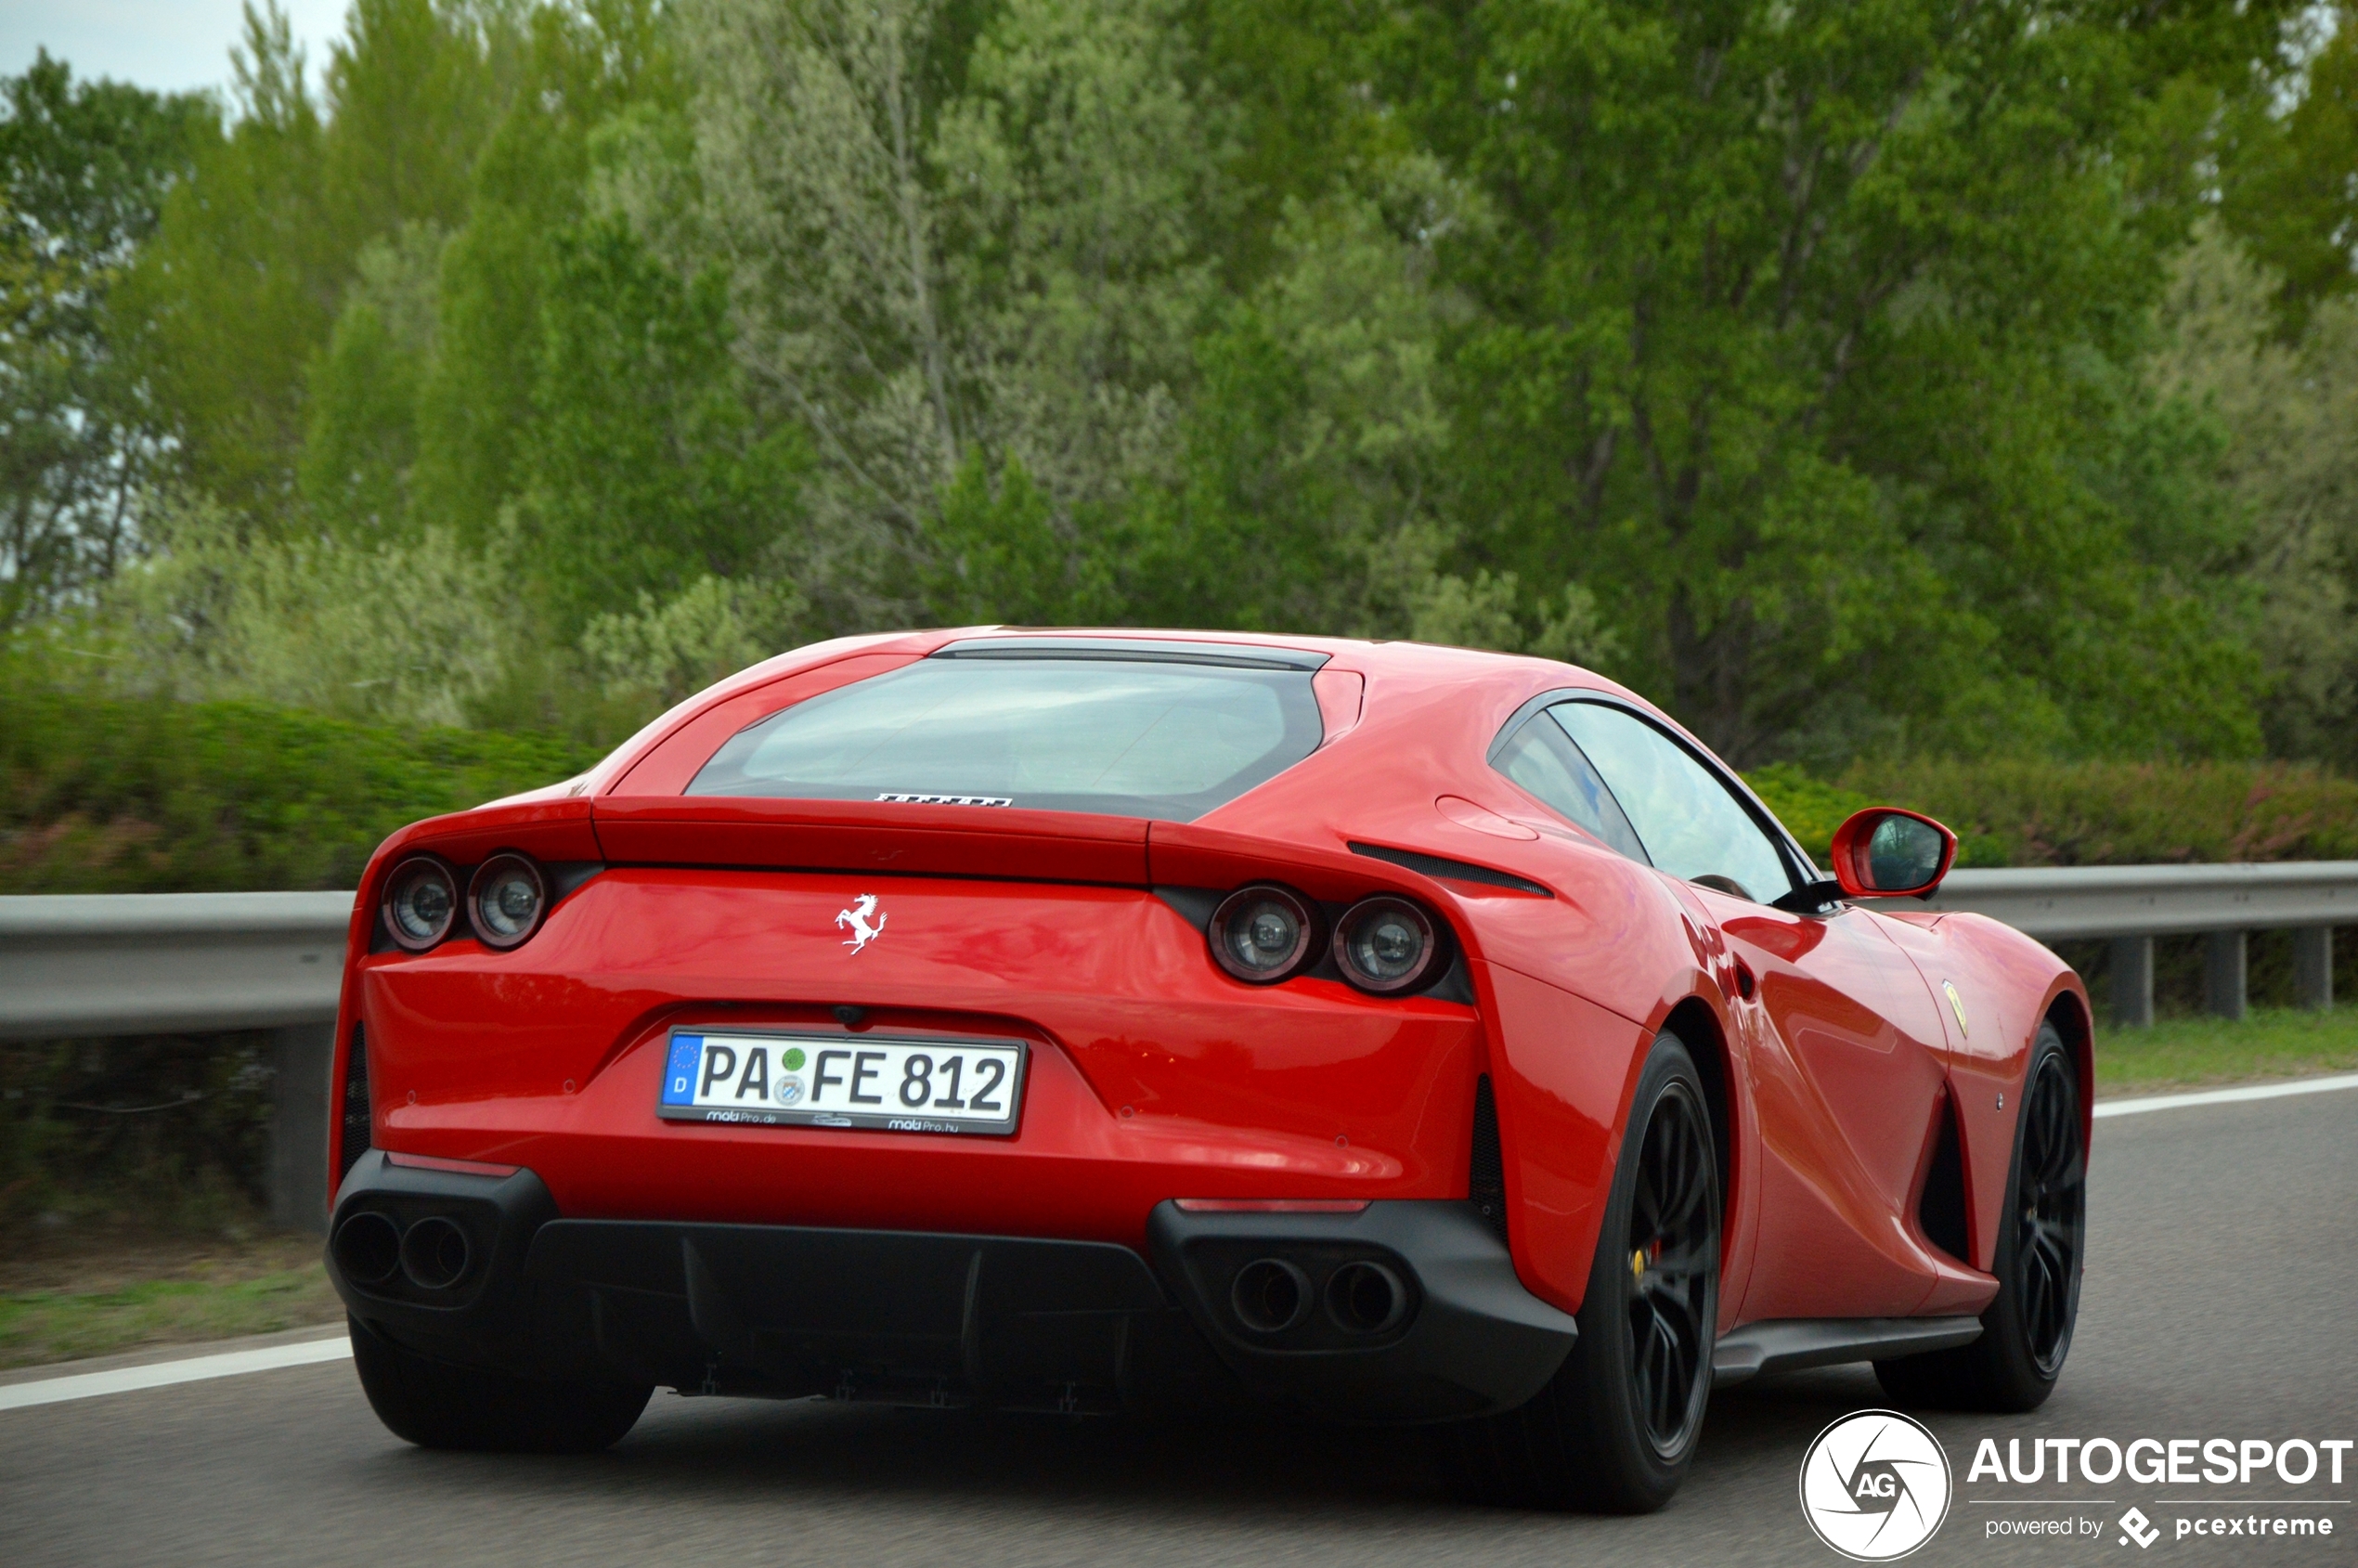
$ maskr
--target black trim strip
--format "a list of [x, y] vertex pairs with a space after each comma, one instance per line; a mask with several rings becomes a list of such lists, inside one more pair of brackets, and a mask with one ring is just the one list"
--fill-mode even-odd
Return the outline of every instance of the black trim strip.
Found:
[[372, 1109], [369, 1080], [365, 1026], [356, 1019], [350, 1032], [341, 1114], [342, 1131], [338, 1181], [340, 1185], [362, 1156], [371, 1149]]
[[1505, 888], [1546, 898], [1554, 898], [1552, 891], [1542, 884], [1516, 875], [1477, 864], [1419, 852], [1350, 841], [1347, 845], [1353, 853], [1388, 862], [1438, 879], [1446, 879]]
[[1771, 1320], [1746, 1324], [1718, 1338], [1712, 1354], [1713, 1387], [1726, 1387], [1763, 1373], [1891, 1358], [1957, 1347], [1974, 1341], [1983, 1332], [1979, 1318], [1968, 1315], [1940, 1317]]
[[1509, 1241], [1509, 1222], [1505, 1197], [1503, 1155], [1490, 1076], [1485, 1073], [1477, 1077], [1469, 1179], [1469, 1199], [1502, 1245]]
[[1193, 664], [1235, 667], [1313, 672], [1330, 661], [1330, 654], [1310, 651], [1241, 644], [1144, 639], [1020, 637], [961, 639], [933, 652], [931, 658], [1027, 660], [1053, 659]]

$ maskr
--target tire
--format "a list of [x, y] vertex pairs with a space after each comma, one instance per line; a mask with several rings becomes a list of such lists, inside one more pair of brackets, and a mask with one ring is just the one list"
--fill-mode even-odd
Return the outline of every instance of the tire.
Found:
[[1958, 1349], [1875, 1363], [1876, 1376], [1887, 1394], [1905, 1406], [2018, 1413], [2037, 1408], [2051, 1394], [2070, 1348], [2084, 1267], [2086, 1127], [2074, 1062], [2054, 1025], [2044, 1022], [2035, 1040], [2022, 1094], [1995, 1269], [2000, 1289], [1983, 1314], [1981, 1338]]
[[370, 1405], [386, 1428], [403, 1440], [430, 1449], [577, 1454], [602, 1451], [633, 1427], [652, 1394], [652, 1387], [594, 1382], [541, 1382], [442, 1363], [414, 1354], [372, 1332], [356, 1318], [347, 1318], [356, 1370]]
[[1655, 1041], [1639, 1080], [1577, 1323], [1579, 1338], [1551, 1381], [1525, 1406], [1508, 1413], [1451, 1427], [1445, 1436], [1461, 1486], [1481, 1500], [1505, 1505], [1621, 1513], [1650, 1513], [1670, 1500], [1690, 1468], [1707, 1404], [1717, 1315], [1721, 1238], [1721, 1198], [1712, 1122], [1700, 1074], [1682, 1041], [1665, 1032]]

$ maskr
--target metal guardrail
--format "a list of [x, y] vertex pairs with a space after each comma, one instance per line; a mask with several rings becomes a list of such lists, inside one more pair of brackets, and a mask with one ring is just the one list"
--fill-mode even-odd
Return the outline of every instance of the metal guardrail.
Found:
[[[74, 1037], [298, 1026], [333, 1021], [352, 898], [349, 892], [0, 897], [0, 1038]], [[2334, 925], [2358, 925], [2358, 861], [1956, 871], [1931, 900], [1888, 900], [1888, 907], [1984, 914], [2044, 940], [2289, 929], [2326, 934]]]
[[90, 1037], [127, 1034], [207, 1031], [332, 1023], [337, 1008], [343, 954], [354, 897], [349, 891], [71, 896], [0, 897], [0, 1038]]
[[263, 893], [0, 897], [0, 1038], [88, 1038], [112, 1035], [270, 1030], [273, 1071], [268, 1185], [273, 1219], [292, 1228], [325, 1231], [326, 1148], [333, 1031], [353, 893]]
[[2279, 929], [2358, 925], [2358, 861], [2185, 865], [2149, 865], [1954, 871], [1931, 900], [1891, 901], [1938, 911], [1970, 911], [1990, 916], [2043, 940], [2186, 934], [2239, 929]]
[[[322, 1225], [328, 1082], [343, 948], [354, 896], [351, 892], [0, 897], [0, 1038], [62, 1038], [259, 1029], [275, 1030], [272, 1207], [284, 1224]], [[2153, 938], [2203, 933], [2207, 1006], [2235, 1017], [2245, 1010], [2246, 936], [2251, 929], [2294, 929], [2296, 995], [2304, 1005], [2330, 1005], [2333, 925], [2358, 925], [2358, 862], [1959, 871], [1930, 900], [1890, 901], [1895, 907], [1985, 914], [2042, 940], [2111, 939], [2112, 1010], [2120, 1024], [2151, 1021]]]
[[1976, 870], [1954, 871], [1931, 900], [1889, 900], [1891, 906], [1983, 914], [2043, 940], [2110, 939], [2110, 1005], [2116, 1024], [2140, 1028], [2153, 1022], [2153, 938], [2200, 933], [2204, 940], [2205, 1010], [2232, 1019], [2243, 1017], [2248, 1007], [2248, 936], [2253, 930], [2291, 929], [2294, 935], [2294, 987], [2297, 1004], [2322, 1009], [2332, 1005], [2333, 926], [2358, 923], [2358, 861]]

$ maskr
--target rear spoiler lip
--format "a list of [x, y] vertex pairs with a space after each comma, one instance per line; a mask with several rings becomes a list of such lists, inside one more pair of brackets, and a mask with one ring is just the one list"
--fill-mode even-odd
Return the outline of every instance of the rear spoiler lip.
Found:
[[1007, 808], [887, 802], [609, 795], [594, 801], [592, 822], [609, 864], [670, 864], [744, 869], [826, 871], [852, 875], [924, 875], [1147, 887], [1147, 822], [1142, 819]]
[[1274, 645], [1196, 640], [1031, 634], [1019, 636], [965, 636], [945, 643], [926, 655], [929, 658], [1020, 660], [1053, 659], [1194, 664], [1309, 673], [1322, 669], [1334, 656], [1327, 652]]

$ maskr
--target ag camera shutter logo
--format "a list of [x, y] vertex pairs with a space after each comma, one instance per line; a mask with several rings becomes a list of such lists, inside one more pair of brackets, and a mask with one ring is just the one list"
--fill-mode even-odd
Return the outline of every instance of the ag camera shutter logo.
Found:
[[1891, 1562], [1913, 1551], [1937, 1533], [1952, 1501], [1952, 1476], [1944, 1450], [1926, 1428], [1906, 1416], [1886, 1409], [1855, 1412], [1830, 1424], [1814, 1439], [1802, 1463], [1799, 1489], [1804, 1517], [1822, 1543], [1854, 1562]]

